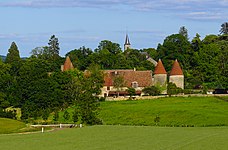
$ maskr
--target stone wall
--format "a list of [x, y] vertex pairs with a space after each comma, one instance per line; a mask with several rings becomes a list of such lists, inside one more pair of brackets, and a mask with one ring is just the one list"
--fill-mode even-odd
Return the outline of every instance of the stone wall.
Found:
[[167, 82], [167, 74], [155, 74], [154, 77], [154, 85], [165, 86]]

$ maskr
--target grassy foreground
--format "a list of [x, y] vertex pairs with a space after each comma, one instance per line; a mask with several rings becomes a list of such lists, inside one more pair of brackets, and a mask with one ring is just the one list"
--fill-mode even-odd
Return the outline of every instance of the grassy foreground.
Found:
[[228, 127], [199, 127], [191, 128], [156, 127], [146, 126], [142, 127], [136, 126], [93, 126], [89, 127], [70, 129], [66, 129], [53, 132], [40, 133], [28, 134], [0, 135], [0, 145], [1, 149], [14, 150], [12, 149], [23, 150], [27, 150], [31, 149], [36, 150], [46, 149], [51, 150], [70, 150], [74, 149], [83, 150], [118, 150], [116, 149], [123, 150], [129, 149], [134, 150], [144, 149], [142, 150], [165, 149], [185, 150], [190, 149], [194, 150], [203, 149], [212, 150], [216, 149], [223, 150], [227, 149], [228, 145], [227, 141], [228, 137]]
[[214, 97], [167, 97], [169, 98], [164, 98], [149, 100], [126, 101], [104, 102], [101, 103], [101, 108], [100, 117], [106, 125], [119, 125], [117, 124], [126, 125], [143, 125], [152, 126], [156, 125], [153, 119], [157, 116], [161, 117], [160, 118], [159, 126], [164, 126], [201, 126], [199, 127], [206, 126], [228, 126], [228, 102], [222, 99], [226, 98], [221, 99]]
[[0, 134], [4, 134], [8, 133], [17, 132], [21, 129], [25, 127], [26, 125], [22, 122], [10, 119], [2, 118], [0, 118]]

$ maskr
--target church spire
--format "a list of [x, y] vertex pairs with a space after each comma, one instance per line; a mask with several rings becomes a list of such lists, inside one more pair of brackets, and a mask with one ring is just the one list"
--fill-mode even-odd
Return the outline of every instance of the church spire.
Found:
[[124, 47], [124, 50], [128, 50], [126, 49], [130, 48], [130, 44], [131, 46], [130, 41], [127, 33], [126, 35]]

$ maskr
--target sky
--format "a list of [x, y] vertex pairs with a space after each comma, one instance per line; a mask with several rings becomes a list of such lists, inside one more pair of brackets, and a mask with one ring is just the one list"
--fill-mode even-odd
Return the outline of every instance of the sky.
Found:
[[42, 46], [47, 46], [51, 36], [54, 35], [58, 38], [60, 46], [60, 55], [64, 57], [67, 52], [85, 46], [94, 50], [102, 40], [108, 40], [120, 44], [123, 49], [126, 33], [128, 33], [132, 48], [140, 49], [145, 48], [156, 48], [158, 44], [163, 42], [166, 37], [172, 34], [178, 33], [181, 26], [185, 26], [188, 30], [190, 41], [198, 32], [203, 39], [206, 35], [213, 34], [218, 35], [221, 27], [221, 24], [228, 21], [228, 0], [142, 0], [0, 0], [0, 55], [6, 55], [10, 46], [13, 41], [17, 44], [21, 57], [27, 57], [31, 55], [32, 49]]

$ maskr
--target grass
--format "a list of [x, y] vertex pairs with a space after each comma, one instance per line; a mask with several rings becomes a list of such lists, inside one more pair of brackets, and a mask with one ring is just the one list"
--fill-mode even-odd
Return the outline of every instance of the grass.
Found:
[[20, 130], [21, 129], [26, 127], [26, 125], [22, 122], [10, 119], [2, 118], [0, 118], [0, 134], [5, 134], [15, 132], [19, 132]]
[[[16, 120], [5, 118], [0, 118], [0, 134], [4, 134], [19, 133], [30, 132], [41, 131], [41, 128], [35, 128], [28, 126], [24, 123]], [[50, 128], [47, 129], [50, 130]]]
[[119, 125], [117, 124], [126, 125], [136, 125], [155, 126], [154, 118], [158, 115], [160, 118], [159, 126], [164, 126], [223, 126], [228, 126], [228, 102], [218, 98], [214, 97], [171, 97], [167, 98], [163, 98], [151, 100], [126, 101], [106, 102], [101, 102], [101, 111], [99, 116], [103, 121], [104, 124], [109, 125]]
[[142, 150], [164, 149], [187, 150], [191, 149], [194, 150], [203, 149], [212, 150], [216, 149], [223, 150], [227, 149], [228, 145], [227, 141], [228, 137], [228, 127], [212, 127], [179, 128], [167, 127], [135, 126], [93, 126], [89, 127], [70, 129], [66, 129], [53, 132], [30, 134], [18, 135], [20, 134], [6, 135], [0, 135], [0, 145], [1, 149], [14, 150], [12, 149], [23, 150], [31, 150], [29, 149], [38, 150], [42, 149], [55, 150], [70, 150], [74, 149], [87, 150], [106, 150], [104, 149], [113, 150], [124, 150], [128, 149], [135, 150], [144, 149]]

